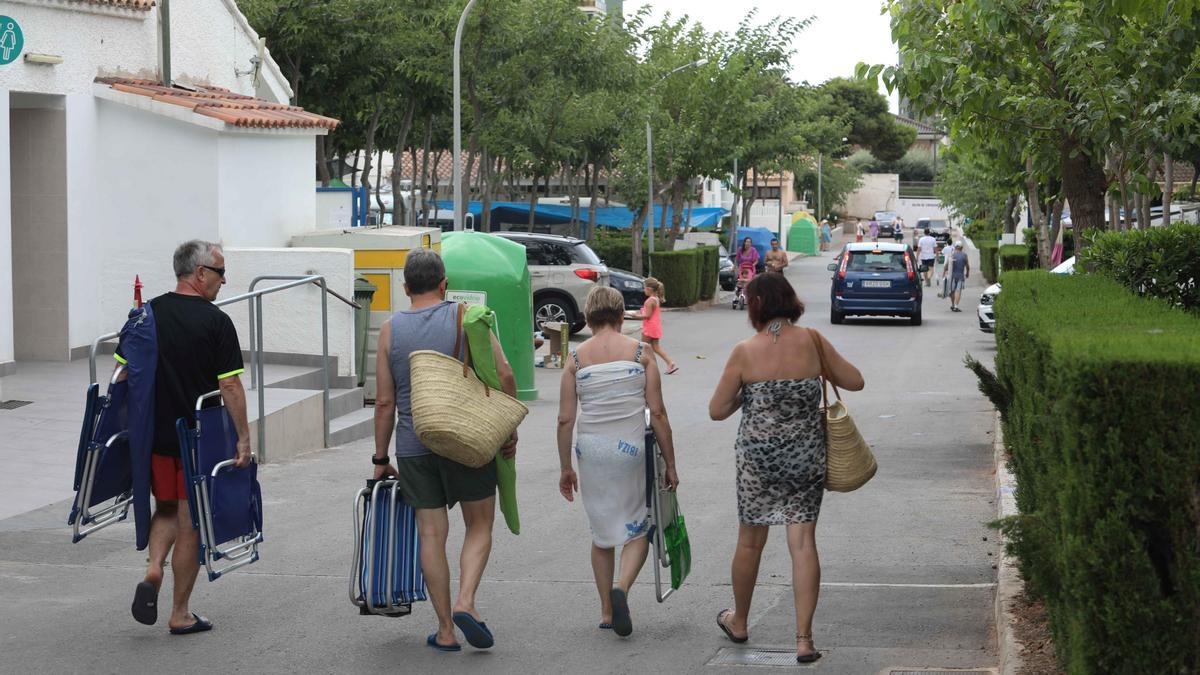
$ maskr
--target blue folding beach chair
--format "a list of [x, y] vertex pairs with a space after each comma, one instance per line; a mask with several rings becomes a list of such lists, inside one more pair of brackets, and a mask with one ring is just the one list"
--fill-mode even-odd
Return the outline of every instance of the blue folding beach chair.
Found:
[[223, 404], [219, 390], [197, 398], [194, 430], [182, 418], [176, 423], [192, 522], [200, 534], [199, 560], [205, 567], [210, 581], [259, 559], [258, 545], [263, 541], [261, 491], [257, 478], [257, 465], [254, 461], [248, 467], [235, 467], [237, 437], [235, 428]]
[[427, 595], [420, 563], [420, 551], [415, 512], [402, 498], [395, 480], [367, 480], [367, 486], [358, 492], [353, 505], [354, 549], [352, 566], [349, 579], [349, 596], [352, 603], [360, 608], [360, 614], [373, 614], [397, 617], [410, 614], [412, 602], [427, 600]]
[[[650, 525], [647, 535], [650, 539], [652, 552], [656, 599], [661, 604], [680, 587], [690, 572], [691, 562], [691, 548], [683, 515], [679, 507], [677, 494], [665, 484], [665, 462], [650, 424], [650, 414], [648, 409], [645, 414], [646, 503]], [[665, 590], [662, 570], [671, 570]]]
[[126, 519], [133, 501], [132, 470], [127, 423], [127, 405], [128, 383], [118, 379], [124, 369], [119, 367], [110, 379], [107, 394], [99, 396], [99, 384], [93, 383], [88, 387], [83, 423], [78, 448], [73, 487], [76, 493], [67, 523], [72, 526], [72, 542], [77, 543], [88, 535], [112, 524]]

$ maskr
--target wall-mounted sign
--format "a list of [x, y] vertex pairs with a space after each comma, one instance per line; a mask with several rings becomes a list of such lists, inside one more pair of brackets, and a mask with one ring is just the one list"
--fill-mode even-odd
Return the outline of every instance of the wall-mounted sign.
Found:
[[16, 60], [23, 51], [24, 42], [23, 33], [17, 21], [9, 16], [0, 15], [0, 65], [6, 65]]
[[487, 299], [487, 293], [483, 291], [457, 290], [447, 290], [446, 295], [447, 301], [478, 305], [486, 305]]

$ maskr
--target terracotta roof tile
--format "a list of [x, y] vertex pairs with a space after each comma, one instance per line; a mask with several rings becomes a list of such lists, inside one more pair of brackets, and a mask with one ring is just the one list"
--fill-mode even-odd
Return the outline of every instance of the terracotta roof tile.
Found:
[[[220, 120], [233, 126], [251, 128], [322, 128], [332, 130], [338, 126], [338, 120], [308, 112], [302, 108], [268, 101], [235, 93], [225, 89], [216, 87], [180, 86], [167, 87], [153, 81], [124, 78], [96, 78], [97, 83], [106, 84], [118, 91], [145, 96], [159, 102], [188, 108], [197, 114]], [[135, 0], [110, 0], [115, 3], [122, 2], [131, 3]], [[147, 3], [153, 0], [140, 0]]]
[[95, 4], [144, 11], [148, 11], [156, 5], [155, 0], [72, 0], [76, 2], [83, 2], [87, 4]]

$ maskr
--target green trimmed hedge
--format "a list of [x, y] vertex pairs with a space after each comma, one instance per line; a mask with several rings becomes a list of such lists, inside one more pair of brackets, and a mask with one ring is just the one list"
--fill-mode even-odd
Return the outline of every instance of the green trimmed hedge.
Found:
[[980, 273], [989, 284], [995, 283], [999, 277], [998, 260], [999, 250], [997, 241], [984, 239], [977, 241], [973, 240], [979, 250], [980, 262]]
[[[588, 244], [598, 256], [609, 266], [629, 271], [633, 271], [632, 258], [632, 237], [627, 234], [606, 233], [598, 236]], [[648, 267], [648, 247], [647, 242], [643, 240], [642, 261], [642, 274], [646, 274]]]
[[1069, 673], [1195, 673], [1200, 663], [1200, 517], [1196, 502], [1200, 478], [1200, 320], [1161, 302], [1139, 298], [1111, 279], [1095, 274], [1053, 275], [1040, 270], [1005, 274], [1004, 291], [996, 300], [997, 334], [996, 375], [1007, 398], [1002, 410], [1005, 441], [1019, 486], [1016, 497], [1021, 514], [1003, 523], [1029, 591], [1045, 602], [1058, 654]]
[[1180, 223], [1172, 226], [1122, 232], [1107, 232], [1096, 235], [1089, 246], [1080, 253], [1077, 268], [1084, 267], [1109, 277], [1141, 295], [1161, 298], [1171, 305], [1187, 310], [1200, 312], [1200, 225]]
[[701, 262], [704, 257], [699, 249], [693, 249], [665, 252], [656, 252], [650, 256], [653, 263], [653, 276], [663, 283], [665, 290], [664, 307], [688, 307], [698, 302], [700, 295], [700, 274]]
[[699, 284], [700, 282], [699, 296], [701, 300], [710, 300], [715, 297], [719, 270], [719, 248], [715, 246], [702, 246], [698, 248], [701, 252]]
[[1008, 244], [999, 247], [998, 252], [998, 256], [999, 272], [1005, 272], [1023, 270], [1029, 269], [1029, 247], [1022, 244]]

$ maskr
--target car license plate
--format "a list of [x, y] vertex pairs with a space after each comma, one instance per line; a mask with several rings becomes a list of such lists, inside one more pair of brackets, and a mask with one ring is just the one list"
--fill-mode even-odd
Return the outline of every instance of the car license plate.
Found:
[[890, 281], [882, 280], [864, 280], [861, 285], [865, 288], [890, 288], [891, 284]]

